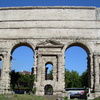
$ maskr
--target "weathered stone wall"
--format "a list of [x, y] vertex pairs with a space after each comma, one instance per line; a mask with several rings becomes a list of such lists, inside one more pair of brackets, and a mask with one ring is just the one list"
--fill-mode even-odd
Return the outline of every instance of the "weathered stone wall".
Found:
[[[91, 38], [98, 37], [99, 34], [99, 31], [100, 25], [99, 21], [96, 21], [96, 17], [99, 19], [99, 15], [97, 12], [97, 17], [96, 15], [97, 9], [93, 7], [90, 8], [86, 7], [25, 7], [21, 8], [1, 8], [0, 11], [0, 29], [2, 29], [0, 32], [1, 35], [0, 36], [2, 38], [9, 38], [7, 37], [14, 38], [27, 38], [34, 37], [32, 38], [38, 37], [36, 38], [42, 37], [40, 38], [61, 37], [72, 37]], [[98, 30], [97, 32], [95, 31]], [[98, 34], [98, 35], [94, 35], [97, 34]], [[5, 30], [6, 28], [6, 32]]]
[[[88, 54], [89, 60], [88, 68], [89, 72], [89, 86], [95, 97], [100, 95], [100, 76], [99, 78], [100, 73], [100, 69], [98, 69], [100, 64], [100, 8], [90, 7], [13, 7], [9, 8], [0, 8], [0, 54], [3, 62], [2, 69], [1, 81], [3, 82], [6, 81], [6, 88], [6, 92], [8, 91], [10, 82], [9, 74], [11, 65], [11, 55], [13, 51], [16, 47], [20, 45], [24, 45], [28, 46], [33, 49], [35, 53], [34, 72], [36, 74], [37, 78], [35, 83], [36, 83], [37, 90], [36, 94], [39, 95], [44, 95], [44, 89], [45, 85], [49, 84], [53, 86], [54, 90], [54, 94], [62, 94], [60, 93], [64, 91], [64, 57], [64, 53], [67, 48], [74, 45], [79, 46], [80, 46], [85, 49]], [[45, 67], [44, 64], [48, 61], [45, 59], [49, 59], [50, 61], [54, 63], [55, 69], [53, 74], [56, 78], [58, 74], [58, 81], [56, 80], [50, 80], [48, 81], [44, 80], [45, 71]], [[56, 60], [50, 60], [51, 58]]]

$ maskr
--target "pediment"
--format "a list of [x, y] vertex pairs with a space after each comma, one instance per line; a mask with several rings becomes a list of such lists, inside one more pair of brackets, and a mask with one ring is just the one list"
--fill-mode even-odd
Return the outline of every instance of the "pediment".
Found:
[[41, 42], [37, 44], [37, 47], [63, 47], [64, 45], [58, 41], [51, 40], [48, 40]]

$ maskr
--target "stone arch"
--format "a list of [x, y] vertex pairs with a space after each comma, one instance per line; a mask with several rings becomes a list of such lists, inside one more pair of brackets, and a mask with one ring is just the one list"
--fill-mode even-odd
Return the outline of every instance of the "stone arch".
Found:
[[64, 54], [65, 52], [68, 48], [69, 48], [73, 46], [78, 46], [84, 49], [86, 52], [88, 56], [87, 58], [88, 60], [88, 67], [90, 67], [93, 65], [90, 66], [90, 62], [93, 60], [92, 55], [93, 57], [93, 52], [91, 46], [90, 48], [89, 44], [83, 41], [77, 41], [79, 40], [76, 41], [67, 43], [67, 45], [65, 45], [64, 50]]
[[45, 63], [45, 65], [50, 64], [54, 65], [53, 64], [53, 62], [51, 61], [49, 61]]
[[88, 87], [91, 88], [91, 84], [93, 80], [91, 80], [91, 74], [92, 76], [91, 71], [91, 67], [93, 67], [91, 64], [91, 59], [94, 59], [90, 57], [92, 56], [89, 56], [92, 54], [92, 50], [88, 44], [87, 43], [85, 44], [81, 42], [70, 42], [72, 43], [68, 43], [68, 45], [66, 47], [65, 51], [69, 48], [75, 46], [81, 47], [82, 48], [86, 51], [87, 55], [87, 63], [88, 77]]
[[[27, 42], [25, 42], [21, 41], [23, 42], [18, 42], [14, 43], [11, 49], [10, 48], [10, 53], [11, 57], [10, 55], [12, 61], [13, 56], [12, 58], [12, 55], [16, 48], [17, 50], [18, 47], [25, 46], [31, 49], [33, 51], [31, 52], [35, 52], [34, 51], [33, 45]], [[31, 74], [34, 73], [34, 69], [33, 65], [34, 63], [33, 62], [31, 63], [32, 65], [30, 68], [31, 72], [30, 70]], [[32, 54], [31, 58], [32, 57], [33, 57], [34, 54]], [[11, 65], [11, 60], [10, 63]], [[27, 71], [29, 70], [24, 70]], [[32, 61], [34, 61], [33, 59]], [[29, 68], [28, 67], [28, 69], [29, 69]], [[24, 72], [24, 71], [23, 70], [23, 72]], [[11, 77], [10, 76], [10, 78], [11, 78]]]
[[[12, 60], [13, 58], [12, 55], [15, 49], [22, 46], [25, 46], [29, 48], [32, 50], [32, 52], [34, 52], [34, 48], [33, 48], [33, 45], [27, 42], [22, 41], [22, 42], [17, 42], [13, 44], [12, 48], [10, 49], [10, 60]], [[34, 71], [34, 68], [32, 68], [32, 73]], [[33, 55], [32, 55], [33, 56]], [[35, 55], [34, 56], [35, 56]], [[35, 57], [34, 57], [35, 58]]]
[[85, 43], [87, 42], [80, 41], [76, 41], [74, 42], [70, 42], [66, 45], [65, 45], [64, 49], [64, 53], [69, 47], [76, 46], [78, 46], [84, 49], [87, 53], [89, 56], [92, 52], [92, 50], [89, 45], [90, 44]]
[[10, 50], [10, 54], [12, 54], [15, 49], [21, 46], [26, 46], [32, 49], [33, 52], [35, 49], [33, 45], [34, 44], [32, 44], [28, 42], [17, 42], [13, 44]]
[[47, 84], [46, 86], [45, 84], [44, 91], [44, 95], [53, 95], [53, 86], [51, 84]]

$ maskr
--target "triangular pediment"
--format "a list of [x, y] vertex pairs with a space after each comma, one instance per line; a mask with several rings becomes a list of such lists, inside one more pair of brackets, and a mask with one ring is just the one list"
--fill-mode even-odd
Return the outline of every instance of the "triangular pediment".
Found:
[[37, 44], [37, 47], [63, 47], [64, 45], [58, 41], [51, 40], [48, 40], [41, 42]]

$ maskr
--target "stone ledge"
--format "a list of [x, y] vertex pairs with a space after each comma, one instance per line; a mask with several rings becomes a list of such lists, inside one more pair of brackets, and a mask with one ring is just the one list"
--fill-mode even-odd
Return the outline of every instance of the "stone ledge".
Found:
[[13, 10], [26, 9], [96, 9], [96, 7], [94, 6], [24, 6], [20, 7], [0, 7], [0, 10]]

